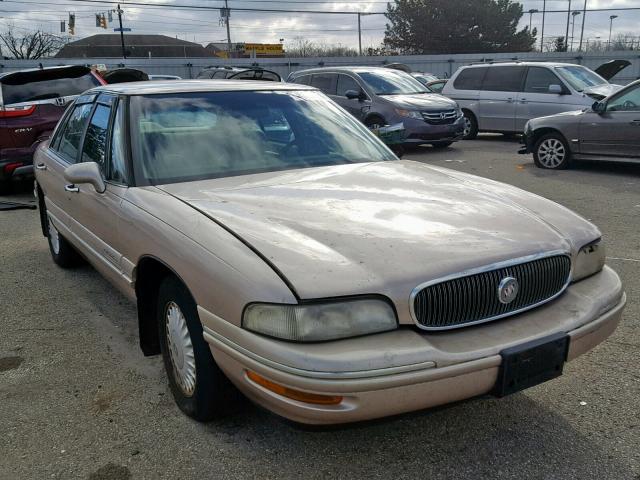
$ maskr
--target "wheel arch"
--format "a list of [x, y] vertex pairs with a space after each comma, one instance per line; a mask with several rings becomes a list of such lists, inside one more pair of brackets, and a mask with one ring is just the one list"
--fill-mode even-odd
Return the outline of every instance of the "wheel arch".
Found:
[[174, 269], [162, 260], [152, 255], [144, 255], [139, 259], [134, 271], [135, 289], [137, 302], [139, 337], [140, 347], [145, 356], [150, 356], [160, 354], [160, 342], [157, 325], [157, 298], [160, 285], [167, 276], [173, 276], [181, 282], [191, 294], [186, 283]]
[[560, 136], [563, 140], [567, 146], [570, 152], [572, 152], [571, 144], [566, 137], [563, 132], [556, 128], [552, 127], [541, 127], [533, 131], [532, 137], [531, 148], [535, 148], [535, 147], [542, 136], [549, 134], [556, 134]]
[[374, 118], [378, 118], [381, 119], [383, 124], [387, 123], [383, 115], [377, 112], [371, 112], [367, 114], [363, 120], [363, 123], [366, 125], [370, 120]]

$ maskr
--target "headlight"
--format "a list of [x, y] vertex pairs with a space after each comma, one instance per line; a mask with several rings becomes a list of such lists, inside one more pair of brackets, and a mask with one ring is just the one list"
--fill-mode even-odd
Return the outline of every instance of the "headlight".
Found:
[[414, 118], [414, 119], [423, 120], [422, 114], [418, 111], [412, 110], [399, 109], [395, 109], [395, 112], [399, 115], [403, 117]]
[[242, 322], [243, 327], [249, 330], [282, 339], [295, 341], [308, 342], [332, 340], [386, 331], [397, 328], [397, 322], [395, 313], [392, 307], [386, 301], [375, 299], [358, 299], [337, 302], [296, 305], [278, 304], [251, 304], [245, 310]]
[[592, 275], [602, 270], [605, 263], [605, 248], [601, 238], [582, 247], [579, 251], [576, 257], [573, 273], [573, 281], [577, 281]]

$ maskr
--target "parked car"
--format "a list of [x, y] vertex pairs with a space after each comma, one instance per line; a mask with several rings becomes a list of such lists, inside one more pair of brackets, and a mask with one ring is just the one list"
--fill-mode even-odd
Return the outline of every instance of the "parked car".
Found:
[[67, 105], [79, 94], [104, 82], [88, 68], [83, 66], [63, 66], [15, 71], [0, 74], [0, 191], [6, 192], [10, 187], [12, 181], [21, 179], [32, 174], [33, 170], [32, 160], [33, 154], [38, 144], [48, 137], [63, 113]]
[[591, 108], [532, 119], [525, 126], [523, 139], [525, 146], [519, 153], [533, 153], [535, 163], [538, 167], [550, 169], [562, 169], [568, 167], [572, 159], [581, 160], [603, 160], [640, 162], [640, 81], [636, 81], [609, 97], [595, 103]]
[[280, 83], [282, 80], [281, 76], [275, 72], [256, 67], [236, 67], [223, 66], [219, 67], [207, 67], [200, 72], [196, 78], [201, 79], [225, 79], [248, 80], [275, 81]]
[[132, 68], [118, 68], [116, 69], [106, 70], [100, 73], [105, 82], [109, 84], [123, 83], [141, 81], [146, 81], [150, 80], [150, 76], [145, 72], [141, 70]]
[[158, 74], [148, 74], [149, 80], [180, 80], [183, 78], [182, 77], [174, 75]]
[[[146, 355], [162, 353], [171, 390], [180, 409], [199, 421], [221, 415], [234, 400], [230, 382], [256, 403], [297, 422], [330, 424], [358, 421], [416, 410], [489, 393], [501, 396], [561, 375], [564, 364], [603, 341], [618, 325], [626, 299], [619, 277], [607, 266], [601, 232], [587, 220], [552, 202], [505, 184], [414, 161], [399, 160], [366, 128], [319, 91], [302, 85], [258, 82], [167, 82], [102, 86], [78, 98], [58, 126], [51, 140], [43, 143], [36, 153], [36, 189], [43, 228], [54, 262], [70, 268], [81, 255], [137, 305], [141, 347]], [[289, 128], [286, 139], [267, 127]]]
[[464, 123], [462, 113], [456, 102], [439, 95], [431, 94], [424, 86], [409, 74], [399, 70], [379, 67], [329, 67], [297, 71], [290, 74], [287, 81], [316, 87], [370, 128], [403, 123], [406, 131], [406, 144], [430, 144], [437, 148], [445, 148], [463, 137]]
[[591, 70], [581, 65], [545, 62], [496, 62], [460, 67], [442, 89], [442, 94], [457, 101], [464, 112], [466, 124], [465, 131], [465, 138], [474, 139], [479, 131], [497, 132], [509, 134], [522, 132], [526, 122], [532, 118], [589, 107], [595, 100], [602, 99], [618, 90], [621, 86], [610, 84], [607, 80]]
[[448, 81], [447, 79], [441, 79], [437, 80], [431, 81], [427, 83], [426, 84], [427, 89], [433, 93], [442, 94], [442, 91], [444, 87]]
[[409, 74], [425, 86], [428, 86], [429, 83], [435, 81], [439, 80], [437, 76], [430, 73], [412, 72]]

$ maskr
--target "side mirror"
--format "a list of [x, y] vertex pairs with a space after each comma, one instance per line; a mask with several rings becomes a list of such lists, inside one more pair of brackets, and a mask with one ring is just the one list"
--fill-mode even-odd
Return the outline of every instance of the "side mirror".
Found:
[[359, 92], [355, 90], [347, 90], [345, 93], [345, 97], [348, 99], [361, 99], [362, 97], [362, 92]]
[[84, 162], [71, 165], [64, 170], [64, 176], [65, 180], [73, 184], [91, 184], [98, 193], [102, 193], [107, 189], [102, 176], [100, 169], [97, 163], [93, 162]]
[[548, 92], [552, 94], [556, 94], [560, 95], [564, 93], [563, 89], [562, 89], [561, 85], [555, 84], [551, 84], [548, 88]]
[[594, 113], [600, 114], [604, 113], [606, 109], [606, 104], [605, 102], [597, 101], [592, 105], [592, 109]]

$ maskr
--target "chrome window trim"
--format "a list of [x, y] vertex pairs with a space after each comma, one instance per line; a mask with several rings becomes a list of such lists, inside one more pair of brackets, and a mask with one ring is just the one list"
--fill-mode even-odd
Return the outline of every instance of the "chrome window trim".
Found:
[[[415, 287], [412, 291], [409, 298], [409, 306], [411, 317], [418, 328], [427, 331], [440, 331], [457, 329], [480, 324], [519, 314], [537, 307], [549, 302], [561, 295], [572, 282], [573, 270], [573, 261], [571, 253], [566, 250], [556, 250], [547, 252], [536, 254], [526, 256], [499, 262], [467, 270], [442, 277], [422, 283]], [[438, 327], [430, 327], [422, 325], [418, 320], [414, 307], [414, 301], [416, 296], [426, 287], [456, 279], [512, 266], [559, 255], [567, 256], [570, 261], [571, 268], [567, 280], [560, 290], [554, 295], [538, 303], [513, 311], [475, 321], [450, 326]]]

